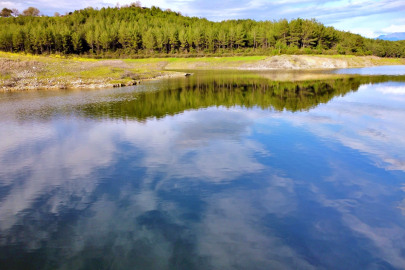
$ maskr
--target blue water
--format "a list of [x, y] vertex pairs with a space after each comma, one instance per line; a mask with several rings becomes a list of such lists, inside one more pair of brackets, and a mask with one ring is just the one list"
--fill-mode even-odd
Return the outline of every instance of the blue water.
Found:
[[340, 69], [332, 70], [332, 73], [339, 74], [349, 74], [370, 75], [404, 75], [405, 73], [405, 66], [403, 65], [395, 65], [391, 66], [378, 66], [366, 68], [352, 68]]
[[[218, 102], [225, 92], [212, 96], [203, 92], [208, 101], [204, 103], [197, 94], [187, 94], [205, 81], [210, 85], [225, 85], [229, 79], [224, 75], [221, 82], [203, 73], [193, 75], [194, 79], [179, 79], [146, 83], [140, 86], [118, 89], [5, 93], [0, 95], [0, 269], [405, 269], [405, 82], [395, 77], [376, 82], [365, 83], [314, 105], [305, 99], [296, 111], [273, 100], [266, 106], [260, 105], [266, 96], [241, 103], [231, 101], [235, 96]], [[258, 91], [254, 86], [252, 91], [243, 91], [244, 101]], [[163, 103], [153, 104], [161, 98]]]

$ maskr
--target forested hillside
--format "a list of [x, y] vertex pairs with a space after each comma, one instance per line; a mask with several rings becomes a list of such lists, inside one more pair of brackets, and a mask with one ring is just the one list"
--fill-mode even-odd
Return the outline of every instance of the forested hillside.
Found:
[[89, 8], [78, 10], [68, 15], [61, 17], [18, 16], [16, 17], [0, 18], [0, 50], [7, 51], [41, 54], [75, 54], [92, 57], [161, 57], [172, 56], [187, 57], [209, 55], [263, 55], [286, 54], [331, 54], [374, 55], [382, 57], [405, 57], [405, 41], [389, 41], [369, 39], [356, 34], [336, 30], [332, 27], [327, 27], [315, 20], [301, 19], [272, 21], [236, 20], [231, 20], [219, 22], [212, 22], [202, 18], [184, 16], [179, 13], [168, 10], [164, 11], [157, 7], [147, 8], [134, 6], [121, 8], [104, 8], [100, 10]]

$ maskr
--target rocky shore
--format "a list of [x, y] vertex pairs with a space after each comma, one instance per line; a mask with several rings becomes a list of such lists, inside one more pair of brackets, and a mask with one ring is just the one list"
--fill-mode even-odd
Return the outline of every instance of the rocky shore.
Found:
[[95, 79], [90, 81], [86, 80], [78, 79], [67, 80], [51, 79], [25, 78], [20, 80], [6, 81], [6, 83], [0, 81], [0, 90], [7, 91], [39, 90], [44, 89], [86, 89], [109, 88], [114, 88], [130, 86], [139, 85], [143, 81], [163, 79], [177, 77], [184, 77], [188, 73], [174, 72], [168, 74], [156, 74], [152, 77], [147, 78], [138, 80], [132, 80], [124, 82], [112, 83], [107, 79]]

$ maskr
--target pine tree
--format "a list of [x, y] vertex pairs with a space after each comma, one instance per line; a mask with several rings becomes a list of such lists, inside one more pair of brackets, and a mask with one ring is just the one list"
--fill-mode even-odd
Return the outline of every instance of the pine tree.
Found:
[[[73, 12], [69, 16], [59, 17], [38, 17], [40, 11], [32, 7], [23, 12], [24, 16], [9, 18], [0, 18], [0, 50], [7, 51], [17, 51], [34, 53], [95, 54], [104, 54], [103, 52], [117, 52], [117, 55], [138, 53], [139, 54], [155, 52], [164, 53], [181, 53], [196, 52], [200, 54], [225, 52], [230, 53], [243, 53], [251, 49], [256, 50], [255, 54], [282, 53], [295, 53], [298, 49], [302, 53], [312, 53], [314, 49], [321, 53], [331, 49], [332, 53], [349, 54], [370, 54], [386, 57], [405, 57], [405, 41], [392, 42], [369, 39], [347, 32], [339, 31], [331, 27], [326, 27], [321, 23], [315, 20], [299, 19], [288, 21], [284, 19], [277, 21], [232, 20], [220, 22], [211, 22], [206, 19], [193, 17], [187, 17], [169, 10], [163, 11], [157, 7], [145, 10], [133, 4], [131, 7], [93, 9], [87, 8]], [[8, 14], [18, 15], [18, 10], [2, 10]]]

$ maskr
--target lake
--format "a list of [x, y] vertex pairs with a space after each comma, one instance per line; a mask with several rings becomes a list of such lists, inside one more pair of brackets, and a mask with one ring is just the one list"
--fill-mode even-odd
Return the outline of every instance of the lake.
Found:
[[362, 69], [304, 72], [197, 71], [189, 77], [146, 82], [138, 86], [110, 89], [12, 92], [0, 94], [0, 269], [317, 269], [405, 269], [405, 66]]

